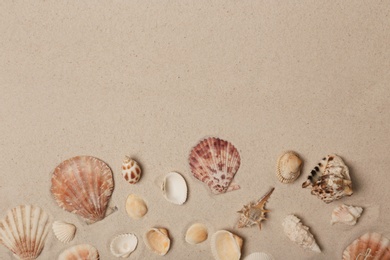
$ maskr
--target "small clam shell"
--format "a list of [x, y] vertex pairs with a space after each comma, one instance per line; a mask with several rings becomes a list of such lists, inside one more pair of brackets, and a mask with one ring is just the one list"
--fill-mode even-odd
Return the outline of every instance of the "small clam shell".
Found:
[[65, 250], [59, 255], [58, 260], [99, 260], [99, 255], [98, 250], [94, 247], [88, 244], [82, 244], [74, 246], [73, 246]]
[[131, 184], [134, 184], [138, 182], [141, 176], [141, 169], [138, 163], [134, 160], [127, 156], [126, 156], [122, 164], [122, 174], [125, 180]]
[[68, 243], [74, 239], [76, 231], [76, 229], [75, 225], [61, 221], [55, 221], [52, 226], [53, 232], [56, 237], [60, 242], [64, 243]]
[[133, 234], [127, 233], [129, 234], [122, 234], [117, 236], [111, 241], [110, 246], [110, 250], [113, 255], [117, 257], [120, 257], [125, 258], [130, 256], [130, 255], [135, 249], [138, 243], [138, 241], [137, 237]]
[[170, 247], [170, 240], [167, 229], [161, 228], [150, 228], [146, 233], [144, 237], [144, 242], [149, 249], [155, 253], [162, 256], [166, 254], [169, 251]]
[[256, 252], [254, 253], [253, 253], [245, 257], [244, 260], [274, 260], [275, 258], [271, 255], [266, 253], [260, 252]]
[[163, 194], [166, 200], [172, 203], [177, 205], [181, 205], [184, 204], [187, 198], [187, 185], [185, 180], [179, 173], [175, 172], [169, 172], [164, 178], [163, 183], [161, 188], [163, 192]]
[[134, 194], [130, 194], [127, 199], [126, 202], [126, 211], [129, 216], [134, 219], [139, 219], [141, 218], [147, 213], [148, 209], [146, 205], [146, 204], [142, 198]]
[[194, 223], [196, 224], [191, 225], [188, 229], [185, 236], [185, 241], [190, 244], [197, 244], [202, 242], [206, 240], [208, 236], [208, 233], [207, 228], [204, 224], [198, 223]]
[[278, 158], [276, 175], [279, 181], [283, 183], [291, 183], [293, 182], [299, 177], [301, 169], [302, 164], [302, 160], [299, 158], [298, 154], [292, 151], [286, 151]]
[[211, 238], [211, 250], [213, 255], [216, 260], [239, 260], [241, 256], [241, 250], [243, 242], [242, 238], [228, 231], [224, 230], [218, 230]]

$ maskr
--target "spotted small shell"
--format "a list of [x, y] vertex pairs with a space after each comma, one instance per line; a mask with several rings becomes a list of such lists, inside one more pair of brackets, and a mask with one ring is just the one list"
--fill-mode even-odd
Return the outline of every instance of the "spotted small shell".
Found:
[[141, 169], [138, 163], [134, 160], [127, 156], [126, 156], [122, 164], [122, 174], [125, 180], [131, 184], [134, 184], [138, 182], [141, 176]]
[[302, 164], [302, 160], [299, 158], [298, 154], [292, 151], [286, 151], [278, 158], [276, 175], [279, 181], [283, 183], [291, 183], [295, 181], [300, 175], [301, 168]]

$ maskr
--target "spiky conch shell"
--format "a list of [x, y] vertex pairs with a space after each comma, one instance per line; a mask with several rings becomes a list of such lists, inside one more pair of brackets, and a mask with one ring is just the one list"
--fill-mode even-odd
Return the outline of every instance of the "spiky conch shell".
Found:
[[307, 250], [309, 250], [320, 253], [321, 251], [315, 240], [313, 235], [309, 232], [309, 227], [305, 226], [302, 224], [300, 219], [293, 215], [288, 215], [284, 220], [282, 224], [285, 233], [289, 239], [298, 245]]
[[89, 224], [102, 220], [105, 216], [114, 186], [112, 174], [111, 170], [106, 163], [96, 158], [89, 156], [77, 156], [64, 161], [56, 167], [52, 176], [52, 181], [51, 191], [58, 205], [63, 209], [69, 212], [74, 213], [82, 217]]
[[281, 183], [291, 183], [293, 182], [300, 176], [302, 164], [302, 161], [297, 153], [293, 151], [284, 151], [279, 157], [277, 161], [277, 166], [276, 175], [278, 179]]
[[374, 233], [368, 232], [360, 237], [354, 241], [344, 250], [343, 255], [343, 260], [350, 260], [361, 259], [390, 260], [390, 243], [389, 239], [378, 233], [372, 232]]
[[193, 176], [207, 185], [213, 194], [219, 194], [239, 189], [240, 188], [238, 184], [234, 183], [233, 179], [240, 166], [240, 156], [238, 151], [230, 142], [217, 138], [210, 137], [200, 142], [190, 151], [189, 162]]
[[76, 229], [75, 225], [66, 222], [60, 221], [55, 221], [52, 225], [53, 232], [56, 237], [60, 242], [64, 243], [68, 243], [74, 239], [76, 231]]
[[38, 207], [30, 205], [21, 205], [8, 211], [6, 217], [0, 221], [0, 243], [2, 244], [15, 254], [18, 259], [36, 259], [40, 254], [43, 249], [49, 230], [49, 225], [50, 219], [48, 214]]
[[332, 226], [335, 223], [341, 223], [349, 225], [355, 225], [357, 221], [357, 220], [361, 215], [363, 211], [363, 208], [354, 206], [349, 206], [342, 204], [334, 209], [332, 213], [332, 217], [331, 222]]
[[99, 260], [99, 255], [98, 250], [94, 247], [88, 244], [82, 244], [74, 246], [73, 246], [65, 250], [59, 255], [58, 260]]
[[228, 231], [224, 230], [219, 230], [212, 235], [211, 240], [211, 248], [212, 254], [215, 260], [239, 260], [241, 256], [241, 249], [243, 245], [243, 241], [242, 238]]

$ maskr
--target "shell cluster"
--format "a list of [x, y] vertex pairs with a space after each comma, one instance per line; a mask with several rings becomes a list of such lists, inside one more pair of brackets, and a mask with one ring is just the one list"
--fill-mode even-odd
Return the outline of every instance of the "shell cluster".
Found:
[[277, 163], [277, 168], [276, 175], [279, 181], [283, 183], [291, 183], [295, 181], [300, 175], [302, 165], [302, 161], [298, 155], [298, 154], [292, 151], [286, 151], [278, 158]]

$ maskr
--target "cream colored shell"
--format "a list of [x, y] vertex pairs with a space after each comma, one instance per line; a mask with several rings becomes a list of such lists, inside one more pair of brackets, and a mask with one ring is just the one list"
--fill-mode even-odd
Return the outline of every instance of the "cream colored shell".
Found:
[[292, 151], [286, 151], [278, 158], [277, 162], [277, 166], [276, 175], [279, 181], [283, 183], [291, 183], [293, 182], [300, 176], [302, 164], [302, 161], [298, 155], [298, 154]]
[[241, 250], [243, 243], [243, 239], [238, 236], [228, 231], [224, 230], [218, 230], [211, 238], [211, 249], [213, 256], [215, 260], [239, 260], [241, 256]]
[[348, 206], [343, 204], [334, 209], [332, 213], [332, 217], [331, 222], [332, 226], [335, 223], [341, 223], [349, 225], [355, 225], [357, 221], [357, 220], [361, 215], [363, 211], [363, 208], [359, 207], [352, 206]]
[[181, 205], [184, 204], [187, 199], [187, 185], [185, 179], [179, 173], [175, 172], [171, 172], [166, 175], [165, 176], [161, 188], [163, 192], [163, 194], [166, 200], [172, 203], [177, 205]]
[[275, 258], [271, 255], [266, 253], [260, 252], [254, 252], [256, 253], [252, 253], [244, 258], [244, 260], [275, 260]]
[[188, 228], [185, 237], [185, 241], [188, 243], [193, 245], [196, 244], [200, 243], [206, 240], [208, 236], [208, 234], [207, 227], [203, 224], [199, 223], [195, 223]]
[[157, 254], [162, 256], [166, 254], [169, 251], [170, 247], [170, 240], [167, 229], [163, 228], [150, 228], [146, 233], [144, 237], [144, 242], [147, 247], [153, 252]]
[[55, 221], [52, 226], [53, 232], [55, 236], [60, 242], [64, 243], [68, 243], [74, 239], [76, 231], [76, 226], [72, 224], [61, 221]]
[[58, 260], [99, 260], [99, 255], [98, 250], [94, 247], [88, 244], [82, 244], [74, 246], [73, 246], [65, 250], [59, 255]]
[[111, 241], [110, 246], [110, 250], [113, 255], [117, 257], [125, 258], [130, 256], [131, 253], [135, 250], [138, 243], [138, 241], [137, 237], [133, 234], [128, 233], [126, 234], [122, 234], [117, 236]]
[[147, 213], [148, 209], [146, 204], [144, 200], [140, 197], [134, 194], [130, 194], [127, 199], [126, 202], [126, 211], [129, 216], [134, 219], [139, 219], [141, 218]]

